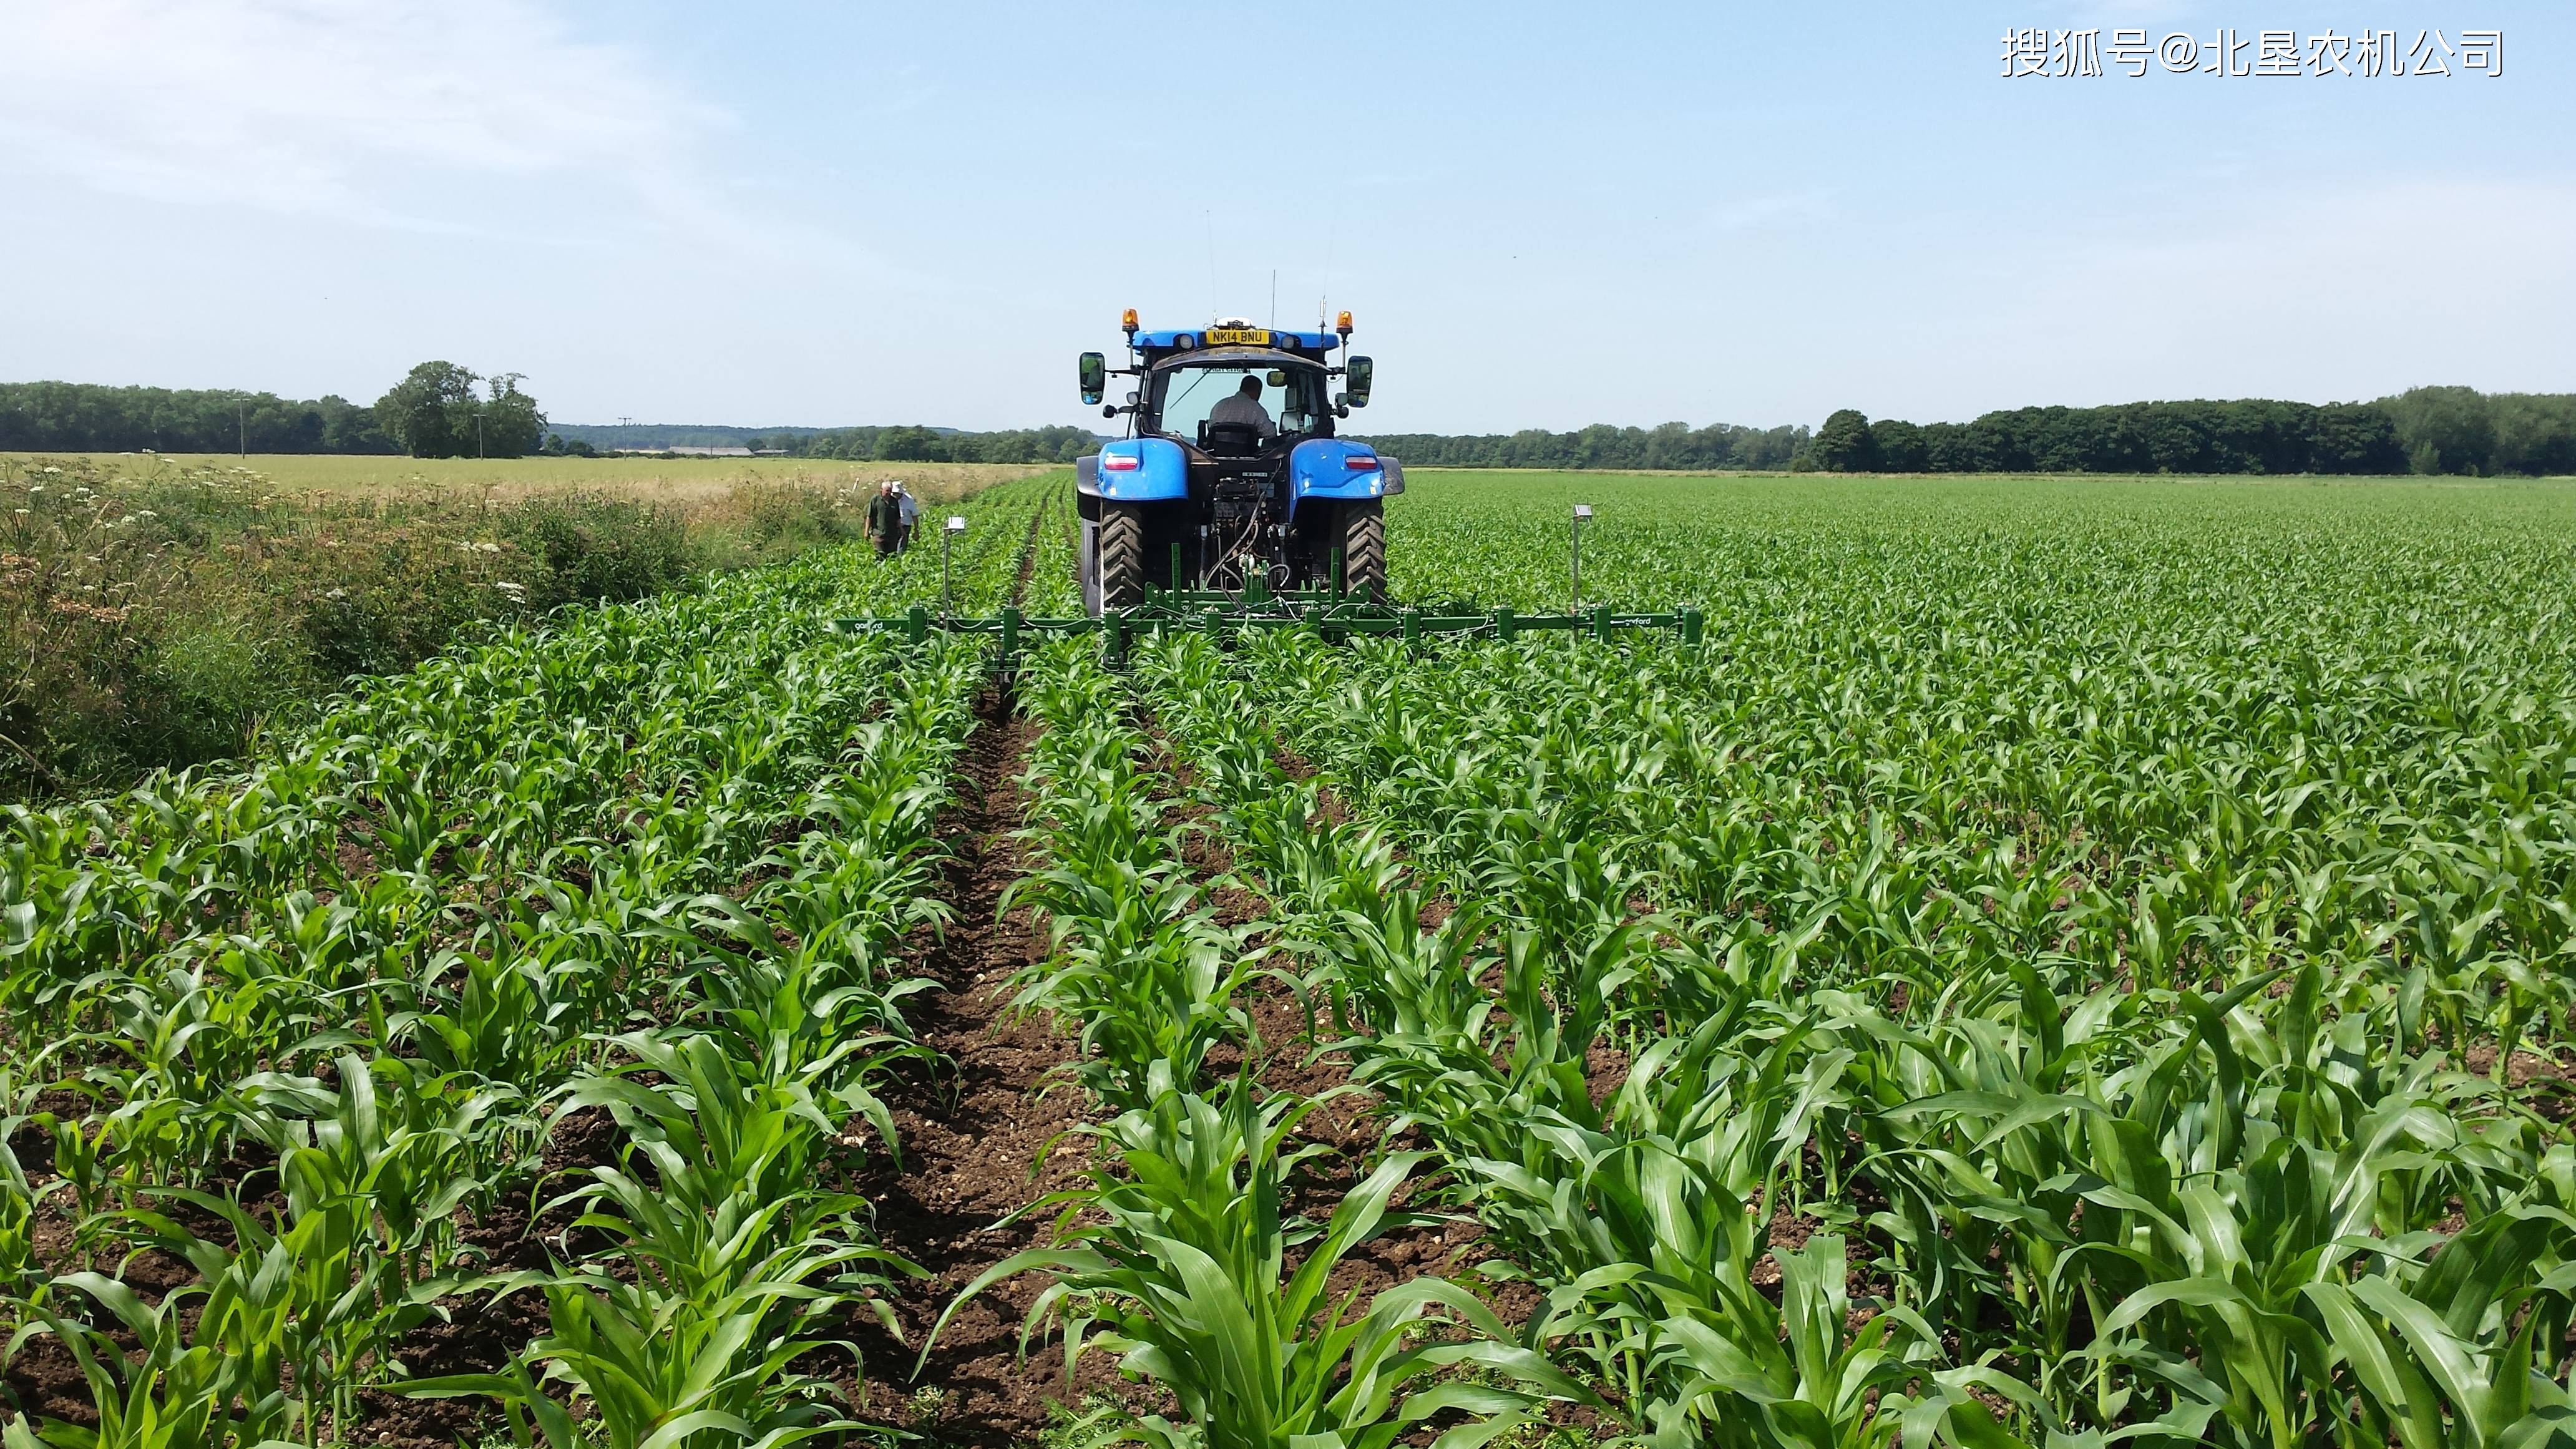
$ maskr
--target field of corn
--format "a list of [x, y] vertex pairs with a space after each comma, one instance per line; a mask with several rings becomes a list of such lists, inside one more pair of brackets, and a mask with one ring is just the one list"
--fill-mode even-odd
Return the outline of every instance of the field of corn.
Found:
[[[833, 635], [826, 620], [937, 598], [939, 555], [818, 554], [674, 599], [568, 611], [365, 687], [240, 769], [7, 819], [0, 854], [0, 1314], [7, 1449], [254, 1449], [263, 1442], [718, 1449], [913, 1435], [940, 1442], [1367, 1449], [1403, 1444], [2516, 1446], [2575, 1441], [2576, 1157], [2566, 1045], [2576, 1004], [2576, 488], [2177, 481], [1670, 479], [1424, 472], [1388, 512], [1398, 597], [1549, 608], [1565, 601], [1567, 504], [1588, 501], [1587, 597], [1707, 611], [1706, 638], [1326, 645], [1302, 634], [1162, 638], [1113, 666], [1087, 638], [1043, 646], [998, 680], [984, 641]], [[1070, 488], [1060, 474], [979, 493], [955, 566], [960, 610], [1070, 611]]]

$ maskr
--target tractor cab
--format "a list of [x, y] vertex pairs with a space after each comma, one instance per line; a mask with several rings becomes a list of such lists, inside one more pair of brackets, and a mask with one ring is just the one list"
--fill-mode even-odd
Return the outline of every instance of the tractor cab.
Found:
[[1240, 352], [1195, 354], [1169, 359], [1151, 370], [1140, 403], [1138, 430], [1169, 437], [1207, 453], [1237, 456], [1292, 444], [1306, 437], [1332, 437], [1334, 417], [1326, 392], [1328, 381], [1325, 367], [1287, 354], [1246, 349]]
[[[1349, 313], [1330, 332], [1277, 330], [1230, 318], [1197, 329], [1141, 330], [1131, 309], [1123, 319], [1131, 359], [1116, 374], [1137, 379], [1124, 404], [1106, 404], [1103, 415], [1129, 419], [1128, 433], [1078, 463], [1086, 604], [1092, 611], [1133, 606], [1146, 588], [1284, 591], [1340, 583], [1367, 598], [1381, 595], [1385, 576], [1381, 498], [1402, 490], [1401, 469], [1366, 445], [1338, 439], [1334, 425], [1368, 402], [1374, 367], [1367, 357], [1333, 358], [1348, 343]], [[1081, 357], [1078, 377], [1085, 402], [1100, 404], [1111, 372], [1101, 353]]]

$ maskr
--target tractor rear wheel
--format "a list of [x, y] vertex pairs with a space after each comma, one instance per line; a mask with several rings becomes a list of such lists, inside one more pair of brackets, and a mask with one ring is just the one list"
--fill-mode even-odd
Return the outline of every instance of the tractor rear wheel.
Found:
[[1344, 564], [1343, 580], [1349, 593], [1371, 602], [1382, 602], [1386, 594], [1386, 546], [1381, 501], [1372, 499], [1346, 502], [1340, 505], [1341, 547]]
[[1142, 510], [1134, 504], [1104, 503], [1098, 528], [1099, 574], [1102, 607], [1106, 610], [1132, 607], [1142, 602], [1144, 586], [1145, 534]]

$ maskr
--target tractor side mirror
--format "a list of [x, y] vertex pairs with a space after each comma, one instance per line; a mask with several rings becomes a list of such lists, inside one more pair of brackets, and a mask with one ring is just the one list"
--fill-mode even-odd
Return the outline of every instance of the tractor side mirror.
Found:
[[1106, 369], [1104, 354], [1097, 352], [1083, 352], [1078, 358], [1078, 378], [1082, 402], [1087, 405], [1100, 404], [1105, 389]]
[[1368, 404], [1373, 382], [1373, 359], [1367, 356], [1354, 356], [1348, 359], [1345, 372], [1348, 404], [1353, 407], [1364, 407]]

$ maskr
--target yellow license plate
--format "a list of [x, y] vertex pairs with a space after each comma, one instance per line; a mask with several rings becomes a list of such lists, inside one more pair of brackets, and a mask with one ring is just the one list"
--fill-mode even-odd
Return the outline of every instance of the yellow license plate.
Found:
[[1240, 345], [1267, 346], [1270, 342], [1270, 333], [1263, 329], [1210, 328], [1205, 335], [1206, 346]]

